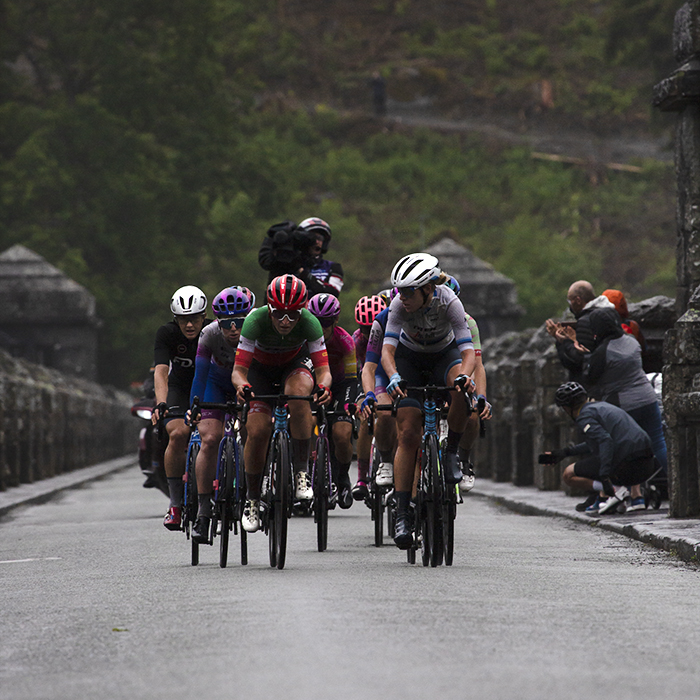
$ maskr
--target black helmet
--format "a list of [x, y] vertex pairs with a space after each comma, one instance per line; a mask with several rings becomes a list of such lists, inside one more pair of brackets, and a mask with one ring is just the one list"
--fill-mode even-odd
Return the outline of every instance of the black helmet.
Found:
[[587, 398], [587, 393], [583, 386], [576, 382], [568, 382], [561, 385], [557, 390], [555, 396], [555, 402], [557, 406], [566, 407], [576, 406], [585, 402]]

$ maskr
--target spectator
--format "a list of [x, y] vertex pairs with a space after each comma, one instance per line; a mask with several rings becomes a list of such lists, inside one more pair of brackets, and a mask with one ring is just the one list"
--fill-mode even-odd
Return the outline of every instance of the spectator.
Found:
[[[594, 491], [587, 502], [586, 513], [591, 514], [600, 514], [611, 511], [629, 494], [628, 487], [632, 487], [631, 510], [643, 509], [645, 505], [639, 486], [654, 473], [654, 460], [650, 437], [625, 411], [606, 402], [588, 402], [586, 391], [580, 383], [568, 382], [558, 388], [554, 400], [576, 424], [584, 442], [540, 455], [540, 462], [553, 464], [568, 456], [582, 457], [566, 467], [563, 474], [564, 481], [571, 486], [583, 487]], [[598, 492], [602, 492], [609, 497], [605, 500]]]
[[557, 352], [561, 363], [569, 372], [571, 381], [582, 382], [584, 356], [593, 349], [593, 335], [590, 329], [589, 320], [589, 314], [596, 308], [608, 309], [617, 319], [613, 303], [606, 297], [602, 295], [596, 297], [591, 284], [584, 280], [579, 280], [570, 286], [567, 296], [569, 307], [576, 319], [576, 329], [570, 328], [549, 318], [546, 322], [546, 330], [556, 341]]
[[642, 352], [646, 352], [646, 341], [640, 328], [637, 322], [629, 318], [629, 314], [626, 299], [624, 295], [621, 291], [613, 289], [609, 289], [602, 292], [603, 296], [607, 297], [613, 304], [620, 317], [623, 331], [632, 335], [636, 338], [642, 348]]
[[642, 347], [632, 335], [624, 332], [618, 319], [614, 319], [604, 310], [596, 310], [590, 314], [590, 327], [594, 334], [595, 348], [586, 361], [583, 376], [592, 397], [618, 406], [628, 413], [650, 437], [655, 457], [665, 472], [667, 467], [667, 449], [664, 436], [662, 420], [656, 393], [642, 367]]
[[321, 293], [330, 293], [337, 297], [343, 286], [343, 271], [340, 263], [330, 261], [323, 258], [328, 249], [331, 238], [331, 230], [328, 224], [320, 218], [313, 217], [304, 220], [298, 226], [292, 221], [286, 221], [273, 225], [268, 231], [259, 251], [259, 265], [269, 272], [269, 281], [283, 275], [292, 274], [304, 281], [310, 295]]

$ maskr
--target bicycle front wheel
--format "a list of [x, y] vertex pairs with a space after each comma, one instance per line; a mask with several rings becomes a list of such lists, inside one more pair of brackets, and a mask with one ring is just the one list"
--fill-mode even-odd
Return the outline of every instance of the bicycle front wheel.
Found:
[[291, 498], [291, 470], [289, 444], [287, 436], [280, 434], [275, 439], [273, 459], [270, 477], [271, 507], [272, 507], [269, 537], [270, 559], [270, 565], [283, 570], [286, 560], [287, 530]]
[[442, 508], [444, 489], [439, 463], [438, 448], [436, 437], [430, 434], [424, 445], [422, 460], [421, 480], [422, 512], [421, 534], [422, 538], [422, 565], [435, 567], [443, 563]]
[[234, 500], [234, 477], [236, 470], [236, 461], [235, 446], [232, 438], [224, 438], [225, 442], [221, 457], [221, 462], [218, 477], [218, 488], [217, 501], [219, 505], [221, 530], [220, 539], [220, 567], [224, 569], [227, 565], [230, 530], [232, 526], [232, 515]]
[[197, 566], [199, 562], [199, 545], [191, 536], [191, 531], [196, 519], [198, 507], [198, 502], [195, 467], [197, 457], [201, 446], [199, 442], [192, 441], [188, 450], [185, 477], [185, 482], [183, 512], [183, 523], [187, 536], [191, 541], [191, 566]]
[[329, 473], [329, 463], [326, 438], [320, 438], [317, 443], [316, 450], [316, 458], [313, 471], [314, 517], [317, 527], [317, 547], [319, 552], [325, 551], [327, 547], [328, 523], [328, 511], [330, 490]]

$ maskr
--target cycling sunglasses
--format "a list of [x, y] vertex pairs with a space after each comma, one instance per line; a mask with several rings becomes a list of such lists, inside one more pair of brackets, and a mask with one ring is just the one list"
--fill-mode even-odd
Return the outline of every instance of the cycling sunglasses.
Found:
[[201, 319], [205, 317], [206, 313], [197, 313], [199, 314], [181, 315], [174, 315], [174, 320], [180, 325], [186, 325], [190, 322], [195, 323]]
[[320, 323], [323, 328], [328, 328], [332, 326], [338, 319], [338, 317], [328, 318], [319, 318], [317, 317]]
[[230, 330], [233, 325], [237, 329], [241, 329], [245, 321], [245, 317], [237, 317], [233, 318], [219, 319], [218, 322], [220, 327], [225, 330]]
[[412, 286], [407, 287], [402, 287], [397, 289], [399, 295], [408, 298], [413, 296], [418, 287]]
[[281, 322], [286, 317], [290, 322], [294, 322], [298, 320], [301, 316], [301, 310], [288, 310], [278, 309], [272, 308], [271, 313], [272, 317]]

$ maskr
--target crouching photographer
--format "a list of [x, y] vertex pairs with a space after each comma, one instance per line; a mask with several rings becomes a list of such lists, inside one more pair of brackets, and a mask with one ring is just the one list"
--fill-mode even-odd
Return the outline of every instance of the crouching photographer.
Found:
[[270, 227], [259, 251], [259, 265], [269, 272], [269, 281], [279, 276], [291, 274], [303, 280], [310, 296], [321, 293], [329, 293], [337, 297], [343, 285], [343, 271], [340, 263], [326, 260], [322, 256], [327, 252], [331, 238], [331, 230], [328, 224], [321, 219], [314, 217], [303, 220], [299, 225], [292, 221], [284, 221]]
[[627, 511], [645, 509], [645, 503], [639, 486], [656, 471], [650, 437], [627, 413], [618, 407], [605, 402], [588, 402], [586, 391], [580, 383], [568, 382], [558, 387], [554, 401], [576, 424], [583, 442], [562, 449], [546, 452], [538, 457], [541, 464], [554, 464], [569, 456], [581, 457], [576, 462], [565, 467], [562, 479], [570, 486], [584, 488], [591, 492], [587, 500], [576, 509], [594, 515], [612, 511], [631, 494], [631, 501]]

